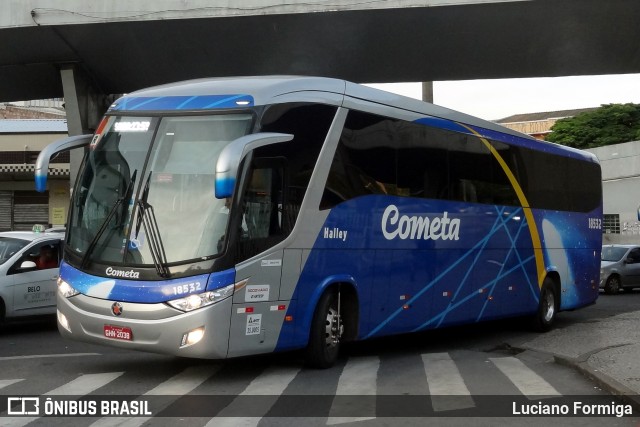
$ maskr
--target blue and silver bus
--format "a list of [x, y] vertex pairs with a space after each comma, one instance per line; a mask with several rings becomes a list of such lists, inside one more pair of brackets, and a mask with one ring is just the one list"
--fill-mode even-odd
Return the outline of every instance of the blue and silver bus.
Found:
[[58, 326], [63, 337], [118, 347], [196, 358], [223, 358], [304, 348], [310, 365], [324, 368], [334, 363], [343, 342], [508, 317], [528, 316], [539, 330], [549, 330], [558, 312], [593, 304], [597, 298], [602, 231], [601, 169], [593, 154], [539, 141], [493, 123], [437, 106], [341, 80], [324, 78], [274, 76], [197, 80], [155, 87], [125, 95], [110, 106], [94, 135], [73, 137], [53, 143], [42, 152], [36, 166], [36, 188], [45, 190], [49, 157], [60, 151], [85, 146], [85, 155], [72, 194], [58, 290]]

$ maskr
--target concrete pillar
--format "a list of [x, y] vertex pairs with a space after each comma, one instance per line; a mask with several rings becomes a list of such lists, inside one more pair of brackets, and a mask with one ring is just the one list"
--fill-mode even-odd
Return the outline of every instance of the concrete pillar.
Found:
[[433, 103], [433, 82], [422, 82], [422, 100], [426, 102]]
[[[73, 136], [93, 133], [99, 124], [102, 116], [110, 104], [111, 97], [98, 91], [91, 85], [90, 81], [80, 69], [74, 65], [64, 66], [60, 71], [63, 88], [68, 129], [69, 136]], [[70, 188], [73, 188], [78, 171], [84, 154], [82, 148], [70, 151]]]

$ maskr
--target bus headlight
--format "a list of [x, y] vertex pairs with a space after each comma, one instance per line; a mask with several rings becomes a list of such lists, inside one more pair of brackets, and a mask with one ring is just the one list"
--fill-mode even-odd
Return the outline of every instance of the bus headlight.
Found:
[[234, 288], [234, 284], [211, 291], [209, 291], [199, 294], [194, 294], [181, 298], [169, 301], [166, 302], [171, 306], [182, 311], [188, 312], [197, 309], [216, 303], [232, 295]]
[[60, 295], [66, 298], [68, 298], [79, 294], [80, 292], [75, 289], [72, 287], [65, 281], [60, 278], [59, 277], [57, 283], [58, 287], [58, 291]]

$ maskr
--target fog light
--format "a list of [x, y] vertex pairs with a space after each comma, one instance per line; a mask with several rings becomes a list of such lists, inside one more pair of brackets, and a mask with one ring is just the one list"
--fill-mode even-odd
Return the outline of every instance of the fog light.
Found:
[[182, 338], [181, 345], [180, 347], [184, 347], [193, 345], [199, 342], [204, 336], [204, 331], [205, 331], [204, 327], [199, 327], [184, 334]]
[[71, 333], [71, 330], [67, 319], [65, 315], [58, 310], [57, 311], [57, 319], [60, 325], [66, 330]]

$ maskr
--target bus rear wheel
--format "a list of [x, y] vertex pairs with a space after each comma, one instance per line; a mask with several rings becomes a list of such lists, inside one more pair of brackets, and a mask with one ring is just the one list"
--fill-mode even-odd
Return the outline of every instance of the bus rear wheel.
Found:
[[543, 283], [540, 293], [539, 307], [536, 313], [532, 319], [532, 325], [534, 330], [541, 332], [548, 332], [552, 327], [556, 316], [559, 303], [555, 284], [550, 278], [546, 278]]
[[340, 296], [339, 292], [330, 290], [324, 293], [317, 305], [311, 325], [309, 341], [307, 349], [306, 358], [307, 365], [314, 368], [324, 369], [330, 367], [336, 362], [339, 352], [341, 339], [344, 332], [344, 327], [340, 313]]

